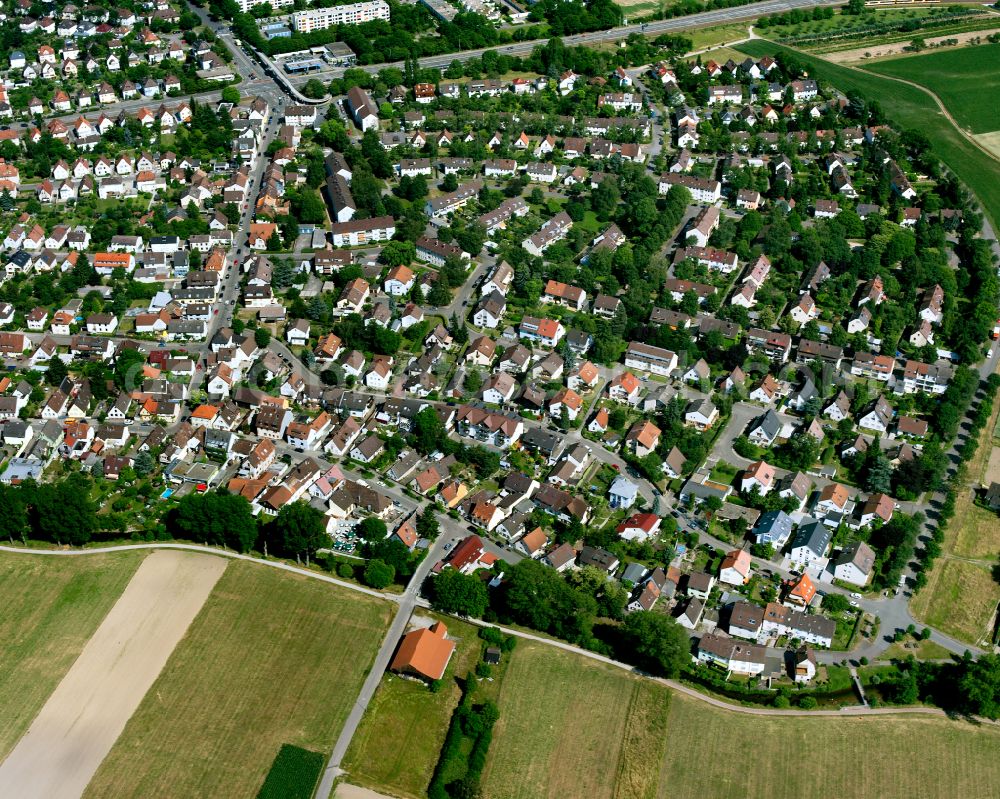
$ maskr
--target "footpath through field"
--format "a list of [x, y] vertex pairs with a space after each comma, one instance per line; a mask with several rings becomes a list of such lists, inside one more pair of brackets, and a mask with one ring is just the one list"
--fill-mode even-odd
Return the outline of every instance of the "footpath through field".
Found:
[[[930, 707], [878, 708], [850, 707], [839, 710], [808, 710], [748, 707], [715, 697], [692, 688], [676, 680], [660, 678], [646, 673], [631, 665], [561, 641], [515, 629], [500, 626], [477, 619], [461, 617], [464, 622], [483, 627], [497, 627], [507, 634], [565, 650], [630, 672], [638, 676], [659, 682], [691, 697], [725, 710], [754, 715], [823, 717], [828, 716], [843, 717], [849, 715], [868, 716], [902, 714], [923, 714], [946, 716], [942, 710]], [[198, 545], [157, 543], [123, 545], [111, 547], [77, 550], [46, 550], [0, 545], [0, 551], [34, 555], [80, 556], [118, 551], [145, 549], [187, 550], [254, 562], [263, 565], [288, 571], [403, 604], [396, 618], [407, 618], [416, 606], [429, 607], [429, 603], [409, 592], [402, 595], [381, 593], [355, 584], [282, 563]], [[339, 758], [332, 767], [327, 770], [335, 776], [340, 776]], [[4, 796], [4, 784], [0, 781], [0, 797]], [[339, 741], [335, 751], [345, 748]], [[382, 676], [376, 665], [372, 670]], [[983, 718], [983, 723], [997, 723]], [[386, 636], [387, 643], [392, 636]]]
[[216, 584], [226, 567], [226, 560], [208, 555], [158, 550], [143, 561], [126, 588], [22, 738], [0, 766], [0, 796], [21, 799], [78, 799], [81, 795]]

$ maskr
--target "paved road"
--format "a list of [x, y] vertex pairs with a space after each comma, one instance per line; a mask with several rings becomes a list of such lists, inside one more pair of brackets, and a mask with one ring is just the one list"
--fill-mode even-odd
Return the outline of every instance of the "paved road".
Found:
[[[834, 7], [846, 4], [841, 0], [767, 0], [739, 7], [707, 11], [666, 20], [624, 26], [607, 30], [563, 37], [562, 41], [567, 47], [622, 40], [633, 34], [653, 35], [682, 32], [696, 27], [752, 21], [763, 15], [781, 13], [794, 9], [807, 9], [821, 6]], [[547, 43], [548, 39], [544, 38], [499, 47], [483, 48], [421, 58], [419, 62], [421, 67], [443, 69], [454, 61], [465, 62], [482, 56], [484, 52], [493, 51], [507, 55], [525, 56], [531, 54], [534, 49]], [[288, 78], [294, 85], [302, 85], [310, 79], [319, 77], [329, 79], [341, 76], [345, 70], [341, 68], [331, 68], [324, 71]], [[359, 67], [372, 74], [387, 67], [404, 68], [405, 62], [399, 61]]]
[[[873, 708], [861, 704], [834, 710], [811, 710], [764, 708], [736, 704], [698, 690], [676, 680], [653, 676], [631, 665], [567, 643], [474, 619], [467, 619], [469, 623], [485, 627], [497, 627], [506, 634], [564, 650], [623, 670], [667, 686], [690, 697], [707, 703], [717, 708], [733, 712], [761, 716], [804, 716], [826, 718], [852, 716], [874, 716], [903, 714], [910, 715], [915, 714], [948, 717], [942, 709], [929, 707]], [[976, 722], [996, 724], [1000, 722], [977, 717]]]
[[455, 541], [454, 535], [440, 535], [412, 576], [399, 602], [399, 608], [370, 669], [361, 690], [332, 750], [314, 799], [329, 799], [337, 777], [344, 773], [341, 764], [367, 708], [389, 666], [392, 656], [418, 602], [422, 585], [431, 568], [443, 556], [445, 544]]

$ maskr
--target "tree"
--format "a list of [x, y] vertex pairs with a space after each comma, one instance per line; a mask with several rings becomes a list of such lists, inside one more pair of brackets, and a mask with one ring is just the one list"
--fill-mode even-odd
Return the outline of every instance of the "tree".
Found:
[[465, 390], [468, 394], [476, 394], [481, 388], [483, 384], [483, 378], [481, 372], [477, 369], [471, 369], [466, 372], [463, 385]]
[[640, 667], [669, 678], [677, 677], [686, 664], [690, 662], [690, 641], [685, 631], [672, 617], [643, 611], [638, 611], [628, 615], [623, 626], [623, 639], [633, 655], [634, 662]]
[[509, 568], [507, 581], [502, 585], [501, 612], [511, 620], [571, 641], [588, 640], [597, 608], [595, 599], [569, 585], [560, 574], [537, 561], [525, 559]]
[[322, 512], [303, 500], [284, 504], [271, 525], [274, 530], [274, 539], [280, 551], [297, 556], [305, 556], [307, 563], [316, 550], [330, 543], [325, 528], [325, 517]]
[[414, 440], [414, 446], [421, 454], [426, 455], [434, 452], [445, 435], [444, 426], [435, 408], [428, 406], [420, 411], [415, 415], [411, 429]]
[[415, 258], [415, 246], [412, 241], [389, 241], [382, 249], [379, 258], [383, 263], [391, 267], [406, 265], [412, 262]]
[[892, 476], [892, 465], [880, 447], [879, 442], [875, 441], [868, 451], [866, 459], [865, 477], [864, 481], [865, 489], [870, 492], [885, 493], [891, 490]]
[[485, 583], [475, 575], [466, 575], [455, 569], [445, 569], [430, 583], [430, 596], [433, 608], [441, 612], [464, 615], [479, 618], [484, 614], [488, 603], [488, 597]]
[[967, 711], [993, 719], [1000, 717], [1000, 657], [992, 654], [984, 654], [974, 661], [968, 662], [959, 680], [959, 691]]
[[155, 466], [155, 462], [151, 454], [147, 451], [143, 451], [138, 454], [135, 459], [133, 464], [133, 468], [137, 476], [143, 477], [151, 473]]
[[302, 88], [302, 94], [312, 99], [321, 99], [326, 96], [327, 92], [326, 86], [322, 82], [315, 78], [311, 78]]
[[448, 305], [451, 301], [451, 294], [447, 282], [439, 277], [432, 285], [427, 297], [428, 304], [435, 307], [442, 307]]
[[9, 540], [13, 543], [18, 540], [24, 542], [28, 527], [28, 516], [25, 504], [25, 492], [17, 487], [0, 484], [0, 536]]
[[254, 333], [254, 339], [257, 346], [262, 349], [267, 347], [271, 340], [271, 334], [266, 328], [258, 327]]
[[366, 585], [379, 590], [383, 589], [392, 583], [395, 577], [395, 569], [390, 565], [379, 559], [372, 559], [367, 565], [363, 574], [363, 579]]
[[45, 374], [45, 379], [48, 384], [54, 386], [60, 385], [67, 375], [68, 371], [65, 363], [58, 357], [54, 357], [48, 363], [48, 368]]
[[833, 613], [838, 613], [846, 611], [850, 607], [848, 599], [843, 595], [835, 593], [829, 593], [822, 599], [822, 607], [827, 610]]
[[167, 518], [167, 527], [175, 538], [182, 538], [214, 545], [225, 545], [246, 553], [253, 545], [258, 535], [257, 523], [248, 501], [240, 495], [216, 492], [200, 494], [190, 494], [182, 499]]
[[370, 542], [377, 542], [385, 539], [387, 535], [387, 527], [383, 521], [375, 517], [367, 517], [358, 524], [356, 531], [359, 536], [364, 540]]
[[116, 357], [114, 370], [115, 374], [115, 383], [120, 390], [131, 391], [141, 386], [143, 378], [142, 370], [146, 360], [146, 355], [136, 349], [126, 348], [120, 351]]
[[236, 105], [240, 102], [240, 95], [239, 90], [231, 86], [227, 86], [222, 89], [221, 96], [222, 102], [229, 103]]
[[419, 535], [426, 539], [435, 540], [439, 533], [439, 524], [436, 518], [433, 505], [428, 504], [424, 509], [417, 517], [416, 526], [416, 530]]

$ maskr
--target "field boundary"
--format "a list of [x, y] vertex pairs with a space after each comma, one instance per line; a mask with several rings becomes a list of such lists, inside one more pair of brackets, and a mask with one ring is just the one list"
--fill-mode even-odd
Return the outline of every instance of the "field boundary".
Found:
[[[632, 665], [570, 644], [483, 621], [469, 618], [466, 622], [483, 627], [493, 627], [509, 635], [558, 648], [628, 672], [639, 678], [659, 683], [689, 697], [701, 700], [717, 708], [750, 715], [767, 716], [784, 716], [842, 718], [850, 716], [863, 717], [898, 715], [929, 715], [951, 719], [955, 717], [939, 708], [923, 706], [899, 707], [873, 707], [854, 705], [835, 710], [818, 709], [814, 710], [767, 708], [738, 705], [704, 693], [675, 679], [665, 678], [650, 674]], [[980, 723], [1000, 726], [1000, 721], [977, 717], [969, 717]]]
[[26, 799], [75, 799], [82, 795], [213, 590], [229, 563], [221, 558], [181, 552], [162, 552], [144, 559], [120, 596], [37, 714], [29, 728], [0, 765], [0, 783], [5, 794]]
[[919, 90], [931, 98], [937, 106], [939, 111], [954, 129], [969, 143], [994, 162], [1000, 164], [1000, 158], [994, 153], [979, 142], [959, 124], [936, 93], [921, 84], [905, 79], [868, 70], [849, 63], [840, 63], [827, 58], [825, 54], [814, 54], [761, 37], [757, 37], [770, 44], [788, 49], [800, 54], [818, 58], [835, 66], [863, 74], [873, 78], [889, 80], [903, 84]]
[[62, 556], [78, 556], [142, 550], [177, 550], [197, 552], [246, 561], [312, 578], [374, 597], [398, 603], [403, 599], [402, 595], [374, 590], [360, 585], [278, 561], [264, 559], [228, 550], [201, 545], [164, 542], [154, 543], [116, 545], [83, 549], [58, 549], [44, 548], [32, 549], [7, 545], [0, 545], [0, 552], [27, 555]]
[[[562, 649], [629, 672], [637, 677], [654, 681], [719, 708], [752, 715], [823, 717], [906, 715], [922, 714], [948, 718], [953, 718], [940, 708], [924, 707], [874, 708], [857, 705], [835, 710], [807, 710], [751, 707], [735, 704], [703, 693], [676, 680], [655, 676], [626, 663], [566, 643], [469, 617], [456, 617], [467, 623], [481, 627], [494, 627], [509, 635]], [[403, 597], [392, 594], [386, 594], [290, 565], [199, 545], [157, 543], [128, 545], [78, 550], [29, 549], [0, 545], [0, 551], [26, 555], [41, 554], [52, 556], [77, 556], [143, 549], [179, 549], [221, 555], [268, 566], [333, 584], [383, 599], [399, 602]], [[977, 722], [998, 725], [1000, 722], [984, 718], [974, 717]], [[418, 599], [416, 605], [429, 608], [429, 603]]]

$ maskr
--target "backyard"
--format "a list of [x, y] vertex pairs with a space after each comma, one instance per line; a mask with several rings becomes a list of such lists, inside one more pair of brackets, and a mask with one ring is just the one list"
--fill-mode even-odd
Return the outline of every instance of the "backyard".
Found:
[[343, 766], [349, 783], [387, 791], [402, 797], [424, 797], [452, 715], [461, 693], [455, 678], [463, 678], [479, 659], [481, 646], [477, 628], [447, 618], [448, 637], [457, 640], [457, 647], [445, 673], [443, 687], [434, 694], [424, 683], [390, 674], [384, 676], [346, 755]]

